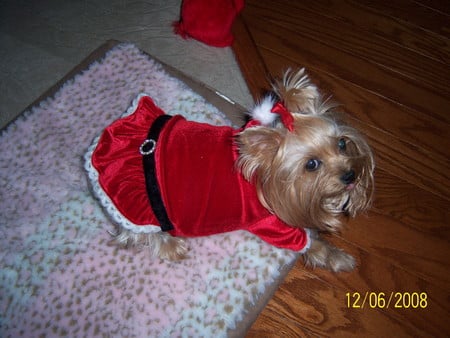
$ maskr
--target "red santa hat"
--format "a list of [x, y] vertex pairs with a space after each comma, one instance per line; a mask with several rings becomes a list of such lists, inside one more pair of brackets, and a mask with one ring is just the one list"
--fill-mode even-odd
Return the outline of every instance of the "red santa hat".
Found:
[[173, 24], [175, 33], [180, 35], [184, 38], [191, 37], [209, 45], [217, 47], [226, 47], [232, 44], [234, 39], [231, 30], [234, 20], [238, 14], [242, 9], [244, 5], [244, 0], [183, 0], [181, 8], [181, 19]]

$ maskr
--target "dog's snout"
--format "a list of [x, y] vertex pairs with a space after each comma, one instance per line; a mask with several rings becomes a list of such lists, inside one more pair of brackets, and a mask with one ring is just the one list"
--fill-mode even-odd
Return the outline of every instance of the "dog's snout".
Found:
[[352, 169], [348, 171], [343, 175], [341, 177], [341, 181], [346, 185], [348, 185], [354, 182], [356, 177], [355, 171]]

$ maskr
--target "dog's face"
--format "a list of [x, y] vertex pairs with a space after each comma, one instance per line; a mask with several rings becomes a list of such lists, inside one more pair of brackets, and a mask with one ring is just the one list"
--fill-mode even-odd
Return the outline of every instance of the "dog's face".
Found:
[[372, 198], [374, 162], [370, 148], [364, 139], [356, 130], [333, 119], [329, 111], [319, 114], [292, 114], [294, 118], [293, 130], [289, 131], [279, 122], [273, 127], [262, 126], [245, 129], [238, 137], [240, 154], [238, 165], [245, 178], [255, 183], [261, 203], [286, 223], [298, 227], [313, 227], [323, 230], [335, 231], [339, 229], [343, 214], [353, 216], [369, 207]]

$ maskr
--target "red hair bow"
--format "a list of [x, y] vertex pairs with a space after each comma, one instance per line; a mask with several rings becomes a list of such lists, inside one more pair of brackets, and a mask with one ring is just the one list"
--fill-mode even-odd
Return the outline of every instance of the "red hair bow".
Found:
[[291, 132], [293, 131], [294, 127], [293, 128], [294, 119], [292, 115], [287, 109], [281, 102], [277, 102], [273, 107], [271, 111], [273, 113], [279, 114], [282, 122], [285, 127]]

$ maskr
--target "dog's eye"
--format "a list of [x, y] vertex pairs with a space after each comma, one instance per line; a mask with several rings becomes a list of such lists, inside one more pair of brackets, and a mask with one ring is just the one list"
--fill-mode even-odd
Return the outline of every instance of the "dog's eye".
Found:
[[346, 140], [344, 138], [340, 138], [342, 139], [339, 139], [338, 144], [338, 148], [339, 146], [340, 151], [345, 151], [346, 149]]
[[306, 163], [305, 168], [308, 171], [313, 171], [317, 170], [320, 166], [322, 162], [320, 160], [316, 159], [311, 159]]

